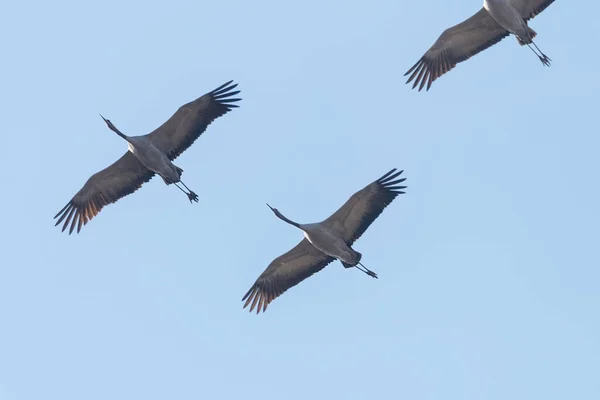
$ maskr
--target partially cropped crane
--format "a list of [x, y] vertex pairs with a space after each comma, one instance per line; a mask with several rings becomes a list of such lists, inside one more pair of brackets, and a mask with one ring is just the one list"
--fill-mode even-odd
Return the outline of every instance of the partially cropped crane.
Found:
[[[466, 20], [444, 31], [433, 45], [414, 66], [407, 71], [404, 76], [411, 74], [406, 83], [410, 82], [414, 79], [413, 89], [418, 86], [420, 92], [426, 84], [427, 91], [435, 80], [452, 69], [458, 64], [499, 42], [510, 34], [515, 35], [518, 42], [521, 46], [526, 45], [534, 52], [545, 66], [550, 66], [551, 59], [544, 54], [532, 40], [538, 34], [526, 23], [555, 1], [553, 0], [484, 0], [483, 7], [475, 14]], [[531, 43], [537, 51], [532, 48]]]
[[[167, 185], [173, 184], [186, 194], [190, 202], [198, 200], [198, 196], [181, 181], [182, 169], [171, 163], [201, 135], [214, 120], [222, 116], [238, 105], [232, 104], [242, 99], [232, 97], [240, 92], [231, 90], [238, 86], [229, 81], [216, 89], [179, 108], [172, 117], [151, 133], [140, 136], [128, 136], [119, 131], [110, 120], [103, 118], [108, 127], [128, 143], [128, 151], [117, 161], [103, 170], [91, 176], [82, 188], [54, 218], [58, 218], [55, 226], [64, 221], [62, 232], [70, 225], [69, 234], [77, 227], [78, 234], [84, 224], [96, 216], [104, 206], [113, 203], [137, 190], [157, 173]], [[179, 182], [186, 188], [187, 192], [176, 184]]]
[[393, 169], [380, 178], [354, 194], [346, 203], [327, 219], [319, 223], [299, 224], [287, 218], [276, 209], [267, 204], [278, 218], [302, 230], [305, 238], [291, 250], [275, 259], [259, 277], [242, 299], [245, 303], [244, 308], [251, 304], [250, 313], [257, 306], [256, 312], [265, 311], [269, 303], [289, 289], [322, 269], [337, 258], [345, 268], [355, 267], [370, 276], [377, 278], [376, 274], [361, 263], [362, 254], [351, 248], [353, 244], [382, 212], [399, 194], [403, 194], [406, 187], [398, 185], [407, 178], [397, 179], [403, 171], [397, 172]]

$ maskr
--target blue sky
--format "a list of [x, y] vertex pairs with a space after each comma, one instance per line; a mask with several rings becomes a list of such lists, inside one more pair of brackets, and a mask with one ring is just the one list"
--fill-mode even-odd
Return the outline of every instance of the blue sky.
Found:
[[[598, 155], [598, 106], [597, 1], [556, 2], [530, 23], [539, 35], [535, 41], [554, 63], [547, 69], [511, 36], [436, 80], [429, 93], [412, 91], [402, 76], [446, 28], [475, 13], [481, 2], [307, 1], [293, 4], [277, 1], [169, 2], [165, 4], [107, 1], [98, 4], [68, 1], [4, 3], [0, 31], [3, 50], [0, 99], [4, 148], [2, 160], [3, 258], [0, 276], [0, 400], [193, 399], [328, 399], [600, 399], [600, 291]], [[136, 193], [106, 208], [77, 235], [68, 236], [53, 226], [52, 218], [91, 175], [121, 156], [127, 145], [104, 126], [100, 112], [128, 135], [144, 134], [156, 128], [181, 105], [234, 78], [242, 91], [241, 107], [215, 122], [179, 160], [186, 184], [201, 196], [192, 206], [179, 191], [155, 178]], [[380, 274], [378, 281], [336, 263], [277, 298], [261, 316], [242, 310], [241, 298], [270, 261], [296, 244], [303, 234], [275, 218], [264, 203], [268, 202], [296, 221], [314, 222], [326, 217], [358, 190], [394, 167], [406, 170], [408, 193], [396, 199], [356, 244], [366, 266]]]

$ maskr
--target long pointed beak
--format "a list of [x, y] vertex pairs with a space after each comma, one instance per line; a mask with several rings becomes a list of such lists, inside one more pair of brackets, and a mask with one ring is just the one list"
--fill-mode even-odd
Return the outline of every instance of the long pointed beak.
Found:
[[99, 114], [103, 120], [107, 123], [109, 121], [105, 118], [104, 118], [102, 114]]
[[267, 203], [266, 204], [274, 213], [274, 208], [272, 207]]

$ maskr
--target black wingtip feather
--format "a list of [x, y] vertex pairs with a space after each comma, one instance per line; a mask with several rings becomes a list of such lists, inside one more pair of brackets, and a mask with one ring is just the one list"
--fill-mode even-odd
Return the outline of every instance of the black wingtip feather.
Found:
[[[71, 202], [69, 202], [52, 218], [55, 219], [65, 211], [71, 204]], [[58, 220], [55, 226], [59, 223], [60, 223], [61, 220]]]
[[386, 181], [386, 185], [390, 186], [392, 185], [396, 185], [405, 181], [406, 179], [407, 178], [403, 178], [398, 180], [387, 182]]
[[270, 302], [277, 296], [272, 291], [267, 288], [262, 288], [256, 283], [252, 285], [252, 286], [244, 296], [241, 301], [245, 301], [242, 309], [246, 309], [250, 305], [249, 314], [253, 312], [256, 306], [256, 314], [260, 314], [261, 308], [263, 313], [265, 312]]
[[[425, 57], [420, 57], [422, 58], [418, 60], [404, 75], [405, 76], [412, 73], [419, 65], [423, 59]], [[409, 83], [413, 78], [413, 76], [409, 77], [406, 83]]]
[[408, 188], [406, 186], [398, 186], [398, 184], [404, 182], [407, 178], [396, 179], [405, 171], [403, 170], [398, 171], [394, 168], [379, 179], [376, 182], [382, 186], [389, 193], [395, 195], [404, 192], [399, 192], [399, 190]]
[[[231, 80], [227, 82], [215, 89], [210, 93], [215, 94], [216, 94], [220, 91], [226, 91], [230, 89], [226, 87], [231, 84], [234, 81], [232, 80]], [[231, 87], [232, 88], [234, 88], [238, 85], [236, 84]]]
[[[395, 168], [390, 171], [377, 180], [378, 183], [385, 184], [389, 183], [391, 181], [400, 175], [405, 171], [403, 170], [396, 172], [398, 170]], [[404, 180], [406, 179], [405, 177]]]
[[238, 86], [238, 84], [233, 85], [225, 87], [226, 85], [221, 86], [220, 88], [213, 91], [210, 93], [215, 101], [220, 104], [227, 107], [227, 111], [232, 108], [236, 108], [240, 106], [232, 103], [237, 102], [243, 100], [240, 98], [230, 98], [240, 93], [240, 90], [230, 91]]
[[[378, 182], [382, 182], [386, 179], [393, 173], [398, 169], [394, 168], [393, 169], [389, 171], [377, 180]], [[400, 174], [402, 172], [401, 170]]]
[[219, 99], [224, 98], [235, 95], [241, 92], [239, 89], [238, 91], [230, 92], [226, 92], [214, 95], [212, 96], [216, 99]]
[[225, 95], [238, 86], [238, 84], [236, 84], [229, 86], [227, 85], [232, 82], [231, 81], [210, 92], [213, 96], [220, 96]]
[[[147, 182], [153, 177], [155, 173], [140, 165], [144, 169], [144, 173], [138, 176], [136, 180], [112, 191], [112, 194], [106, 196], [101, 192], [85, 197], [80, 196], [81, 191], [73, 197], [65, 207], [55, 215], [54, 219], [58, 218], [54, 226], [57, 226], [63, 223], [61, 233], [69, 228], [68, 232], [70, 236], [74, 231], [79, 234], [82, 228], [101, 211], [104, 206], [115, 202], [139, 189], [143, 184]], [[128, 152], [126, 157], [135, 157]], [[84, 186], [83, 191], [85, 191], [86, 186]]]
[[241, 301], [245, 301], [248, 297], [253, 291], [255, 288], [254, 284], [243, 297], [241, 300]]

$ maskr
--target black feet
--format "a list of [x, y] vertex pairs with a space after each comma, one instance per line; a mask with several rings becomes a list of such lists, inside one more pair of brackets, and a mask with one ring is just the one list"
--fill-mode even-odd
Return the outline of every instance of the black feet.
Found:
[[541, 62], [546, 66], [550, 66], [550, 63], [551, 59], [546, 56], [543, 52], [541, 56], [538, 56]]
[[189, 192], [191, 193], [186, 193], [190, 202], [191, 204], [192, 202], [193, 201], [198, 202], [198, 196], [192, 191]]
[[368, 275], [376, 279], [378, 279], [378, 277], [376, 273], [372, 271], [368, 270], [366, 270], [367, 275]]
[[539, 59], [543, 64], [545, 66], [550, 66], [550, 63], [551, 59], [545, 55], [533, 41], [531, 41], [531, 42], [537, 51], [528, 43], [527, 44], [531, 51], [533, 51]]

